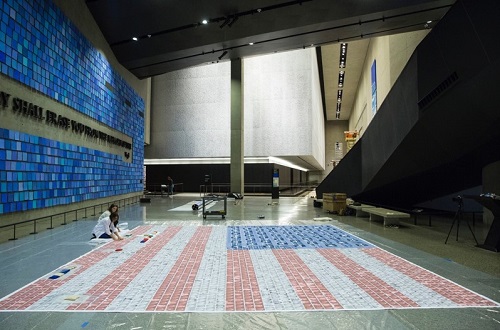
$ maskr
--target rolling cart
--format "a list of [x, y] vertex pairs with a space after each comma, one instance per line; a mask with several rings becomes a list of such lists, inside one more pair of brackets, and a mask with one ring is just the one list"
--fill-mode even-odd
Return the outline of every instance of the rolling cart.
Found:
[[[222, 220], [223, 218], [224, 220], [227, 213], [227, 197], [225, 196], [203, 196], [202, 199], [202, 211], [203, 219], [207, 219], [206, 218], [207, 215], [211, 215], [222, 216]], [[224, 206], [223, 210], [216, 210], [210, 211], [205, 209], [205, 205], [210, 201], [216, 203], [222, 201], [223, 201]]]

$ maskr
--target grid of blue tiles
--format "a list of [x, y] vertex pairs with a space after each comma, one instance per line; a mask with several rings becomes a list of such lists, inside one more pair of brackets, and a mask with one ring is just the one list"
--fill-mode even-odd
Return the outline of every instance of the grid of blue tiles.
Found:
[[276, 249], [297, 249], [320, 248], [351, 248], [370, 247], [374, 246], [359, 238], [330, 225], [320, 225], [318, 226], [231, 226], [227, 228], [227, 249], [232, 250]]
[[47, 139], [23, 133], [0, 129], [0, 214], [5, 213], [71, 203], [91, 199], [111, 196], [129, 192], [132, 184], [131, 180], [126, 174], [129, 166], [117, 155], [57, 141]]
[[[2, 73], [29, 86], [54, 99], [113, 127], [120, 121], [123, 126], [132, 125], [124, 130], [130, 131], [134, 128], [132, 123], [125, 120], [129, 116], [128, 107], [123, 104], [123, 99], [130, 100], [134, 115], [144, 108], [144, 102], [113, 68], [103, 55], [93, 46], [50, 0], [9, 0], [2, 2], [0, 26], [0, 68]], [[113, 84], [113, 93], [106, 86], [106, 82]]]
[[[143, 112], [144, 104], [142, 99], [111, 66], [102, 54], [96, 49], [90, 43], [50, 0], [29, 1], [25, 0], [10, 0], [4, 2], [0, 8], [0, 68], [2, 73], [27, 85], [42, 93], [122, 132], [134, 132], [137, 136], [137, 149], [142, 149], [144, 137], [142, 131], [143, 121], [138, 113]], [[113, 93], [106, 86], [106, 82], [113, 84]], [[130, 106], [124, 105], [124, 100], [130, 101]]]
[[[109, 185], [106, 180], [100, 181], [98, 176], [93, 181], [86, 181], [95, 191], [74, 196], [55, 196], [44, 202], [36, 200], [29, 201], [24, 199], [38, 196], [34, 193], [40, 188], [43, 197], [46, 186], [41, 188], [26, 178], [33, 178], [31, 169], [39, 165], [44, 158], [56, 156], [39, 152], [35, 141], [24, 141], [25, 134], [18, 132], [3, 133], [5, 157], [0, 162], [7, 169], [7, 162], [15, 161], [15, 165], [9, 164], [10, 172], [1, 170], [4, 176], [20, 181], [15, 188], [6, 182], [7, 195], [1, 197], [7, 200], [6, 204], [2, 201], [0, 213], [12, 212], [67, 203], [81, 199], [90, 199], [143, 190], [141, 183], [144, 153], [143, 146], [144, 136], [143, 132], [144, 120], [140, 114], [144, 109], [144, 101], [111, 66], [100, 52], [96, 49], [90, 43], [50, 0], [4, 0], [0, 5], [0, 72], [5, 75], [20, 82], [49, 97], [133, 137], [133, 164], [123, 164], [109, 157], [98, 156], [109, 161], [104, 161], [106, 173], [112, 173], [114, 178], [113, 184]], [[58, 164], [42, 163], [42, 168], [49, 165], [68, 166], [74, 159], [70, 157], [57, 155]], [[88, 155], [94, 156], [90, 150], [78, 150], [84, 159]], [[106, 86], [106, 81], [113, 85], [113, 93]], [[128, 185], [123, 189], [116, 189], [116, 179], [119, 186]], [[50, 175], [64, 175], [66, 173], [54, 172]], [[84, 173], [95, 174], [96, 168]], [[64, 145], [64, 143], [52, 141], [49, 143]], [[11, 138], [12, 133], [21, 139]], [[128, 100], [130, 105], [126, 105], [124, 100]], [[8, 190], [9, 186], [18, 190]], [[62, 147], [61, 150], [73, 152]], [[114, 192], [109, 191], [111, 185]], [[39, 139], [33, 136], [29, 139]]]

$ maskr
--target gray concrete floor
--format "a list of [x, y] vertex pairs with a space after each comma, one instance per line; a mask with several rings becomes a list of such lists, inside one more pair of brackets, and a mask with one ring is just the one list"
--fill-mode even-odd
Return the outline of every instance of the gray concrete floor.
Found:
[[[326, 222], [352, 233], [384, 249], [496, 301], [500, 301], [500, 254], [475, 247], [475, 243], [465, 223], [461, 224], [457, 242], [454, 229], [447, 244], [444, 243], [453, 219], [441, 218], [432, 218], [433, 226], [428, 228], [426, 216], [421, 218], [416, 227], [411, 219], [398, 228], [387, 228], [377, 222], [371, 222], [366, 218], [331, 215], [313, 206], [313, 199], [309, 196], [280, 198], [277, 203], [269, 197], [247, 197], [238, 201], [228, 201], [228, 214], [224, 220], [219, 216], [209, 216], [205, 220], [197, 211], [168, 211], [199, 198], [198, 194], [181, 193], [172, 197], [162, 196], [152, 197], [151, 203], [126, 205], [120, 209], [120, 222], [128, 222], [130, 228], [146, 223], [167, 223], [173, 220], [183, 220], [188, 225], [213, 225], [268, 224], [279, 225], [319, 223], [312, 218], [329, 217], [333, 220]], [[500, 308], [444, 308], [440, 309], [420, 309], [361, 311], [250, 313], [135, 313], [49, 312], [0, 312], [0, 329], [500, 329]], [[5, 296], [62, 265], [92, 250], [93, 246], [89, 243], [90, 233], [96, 221], [97, 216], [70, 222], [51, 230], [44, 230], [34, 235], [27, 235], [15, 241], [5, 241], [9, 233], [0, 234], [0, 265], [0, 297]], [[477, 221], [474, 228], [477, 239], [483, 242], [488, 228]], [[33, 228], [25, 227], [24, 232], [29, 233]], [[23, 229], [17, 229], [20, 236]]]

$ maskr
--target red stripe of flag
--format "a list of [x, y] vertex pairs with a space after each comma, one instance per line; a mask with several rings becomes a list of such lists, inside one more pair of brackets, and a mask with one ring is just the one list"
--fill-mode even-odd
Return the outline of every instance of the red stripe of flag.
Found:
[[356, 284], [381, 305], [385, 308], [418, 307], [418, 304], [376, 276], [371, 272], [349, 258], [337, 249], [318, 249], [318, 252], [322, 255], [337, 268], [341, 271], [352, 281]]
[[226, 295], [226, 311], [260, 311], [264, 310], [263, 300], [262, 299], [253, 265], [249, 251], [244, 250], [240, 251], [236, 250], [229, 250], [227, 253], [227, 272]]
[[306, 309], [343, 309], [342, 306], [303, 261], [293, 250], [272, 250], [277, 260], [280, 264], [291, 283], [298, 296]]
[[398, 257], [380, 249], [373, 249], [363, 249], [363, 252], [377, 259], [392, 268], [404, 274], [459, 305], [468, 306], [497, 306], [496, 304], [456, 284], [418, 266]]
[[105, 310], [112, 302], [130, 283], [159, 251], [181, 230], [181, 227], [171, 227], [166, 230], [158, 234], [152, 239], [148, 240], [148, 242], [130, 258], [115, 269], [107, 276], [84, 294], [90, 297], [81, 303], [72, 304], [65, 309], [70, 310]]
[[[83, 256], [71, 262], [79, 266], [57, 280], [52, 279], [42, 278], [16, 292], [7, 298], [0, 302], [0, 310], [25, 310], [55, 290], [62, 286], [67, 282], [79, 274], [85, 271], [96, 263], [107, 257], [111, 253], [111, 250], [101, 248], [86, 254]], [[113, 241], [107, 244], [112, 248], [121, 247], [131, 241], [127, 240], [122, 241]], [[131, 231], [131, 233], [136, 234], [143, 231], [145, 227], [139, 227]]]
[[176, 262], [162, 283], [149, 304], [146, 309], [148, 311], [181, 311], [185, 310], [189, 296], [193, 286], [195, 278], [199, 268], [212, 228], [210, 227], [199, 227], [178, 258]]

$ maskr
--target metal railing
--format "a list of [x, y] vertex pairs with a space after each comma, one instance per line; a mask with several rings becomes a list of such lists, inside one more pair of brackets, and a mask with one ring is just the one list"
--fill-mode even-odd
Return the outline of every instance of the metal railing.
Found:
[[[214, 183], [209, 185], [200, 185], [199, 192], [200, 196], [208, 193], [213, 194], [230, 193], [230, 183]], [[244, 193], [253, 194], [272, 194], [272, 184], [264, 183], [259, 184], [244, 184]], [[280, 185], [279, 188], [280, 192], [291, 191], [295, 191], [297, 192], [307, 190], [312, 190], [316, 188], [316, 184], [309, 184], [305, 184], [285, 185]]]
[[[80, 211], [84, 211], [85, 215], [81, 218], [84, 219], [89, 216], [87, 212], [90, 209], [94, 210], [91, 216], [96, 216], [96, 208], [100, 208], [99, 212], [102, 213], [104, 206], [106, 210], [112, 202], [107, 202], [105, 203], [101, 203], [94, 205], [54, 214], [37, 218], [14, 223], [0, 226], [0, 230], [6, 228], [13, 227], [13, 237], [8, 240], [17, 240], [16, 231], [17, 227], [24, 224], [33, 222], [33, 231], [28, 234], [37, 234], [37, 223], [41, 220], [45, 220], [50, 219], [50, 226], [45, 229], [53, 229], [53, 219], [59, 217], [63, 216], [63, 222], [58, 225], [67, 225], [67, 215], [73, 213], [76, 215], [72, 221], [78, 221], [78, 214]], [[114, 202], [120, 207], [134, 203], [136, 203], [140, 200], [141, 196], [136, 196], [124, 198]]]
[[[149, 192], [151, 194], [163, 194], [165, 191], [166, 193], [167, 185], [165, 184], [156, 184], [158, 183], [151, 184], [147, 183], [146, 186], [147, 192]], [[183, 183], [174, 183], [174, 191], [176, 191], [179, 189], [180, 192], [183, 192]]]

